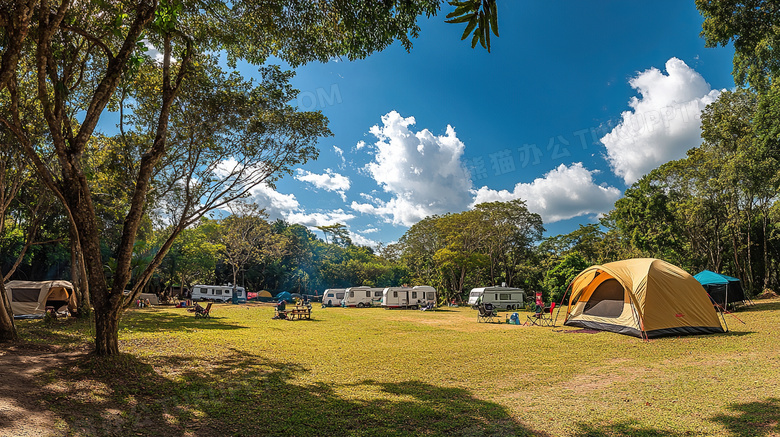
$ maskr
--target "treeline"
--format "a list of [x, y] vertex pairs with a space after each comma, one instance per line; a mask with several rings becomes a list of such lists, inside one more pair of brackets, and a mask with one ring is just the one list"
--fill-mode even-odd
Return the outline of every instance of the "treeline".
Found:
[[[260, 217], [254, 217], [253, 227], [265, 229], [265, 237], [249, 250], [251, 254], [246, 262], [237, 266], [237, 283], [252, 291], [266, 289], [274, 292], [283, 290], [301, 293], [320, 293], [327, 288], [341, 288], [355, 285], [392, 286], [409, 282], [411, 278], [406, 268], [375, 254], [372, 248], [353, 245], [349, 240], [328, 243], [304, 226], [279, 220], [269, 222]], [[188, 288], [197, 283], [220, 284], [233, 283], [233, 266], [226, 252], [240, 245], [240, 241], [230, 239], [231, 217], [224, 219], [204, 218], [181, 233], [143, 291], [158, 293], [183, 286]], [[72, 279], [74, 275], [71, 269], [70, 242], [58, 223], [62, 218], [50, 215], [45, 226], [36, 235], [49, 243], [31, 245], [11, 277], [20, 280]], [[167, 234], [167, 229], [150, 231], [135, 244], [132, 265], [133, 276], [127, 288], [132, 288], [137, 274], [143, 271], [154, 257]], [[25, 244], [25, 222], [10, 221], [0, 241], [0, 261], [5, 272], [11, 269]], [[112, 256], [110, 240], [102, 239], [107, 277], [116, 261]], [[343, 225], [337, 225], [336, 230], [346, 229]]]
[[[425, 218], [410, 228], [398, 242], [375, 249], [354, 245], [344, 224], [319, 227], [323, 239], [304, 226], [279, 220], [270, 223], [256, 206], [247, 206], [222, 219], [204, 218], [181, 231], [144, 289], [152, 292], [199, 283], [238, 283], [255, 292], [262, 289], [312, 294], [326, 289], [363, 285], [383, 287], [409, 283], [435, 286], [442, 301], [463, 300], [472, 287], [504, 284], [544, 293], [546, 299], [560, 300], [572, 278], [587, 266], [633, 257], [653, 257], [667, 260], [693, 273], [707, 269], [739, 277], [750, 295], [778, 288], [780, 255], [780, 186], [778, 134], [773, 125], [780, 115], [776, 95], [742, 89], [724, 93], [702, 113], [702, 144], [690, 150], [686, 158], [664, 164], [633, 184], [599, 222], [582, 226], [568, 234], [543, 238], [544, 227], [540, 215], [530, 212], [522, 200], [481, 204], [468, 211]], [[68, 221], [57, 203], [37, 193], [31, 181], [29, 195], [19, 195], [9, 206], [0, 240], [0, 260], [3, 272], [12, 272], [12, 279], [70, 278], [78, 274]], [[133, 250], [129, 288], [133, 287], [172, 233], [159, 216], [147, 215]], [[110, 196], [99, 205], [103, 221], [101, 246], [106, 276], [110, 279], [122, 222], [111, 217], [120, 196]]]

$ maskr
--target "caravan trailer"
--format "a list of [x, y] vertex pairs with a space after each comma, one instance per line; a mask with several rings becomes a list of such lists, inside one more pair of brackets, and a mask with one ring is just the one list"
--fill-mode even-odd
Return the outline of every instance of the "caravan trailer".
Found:
[[322, 302], [324, 306], [338, 306], [344, 298], [346, 289], [326, 289], [323, 293]]
[[[220, 286], [214, 285], [202, 285], [194, 285], [192, 289], [192, 299], [196, 301], [218, 301], [227, 302], [232, 300], [233, 285], [227, 285]], [[247, 295], [244, 287], [235, 286], [238, 302], [245, 303], [247, 298]]]
[[360, 286], [358, 287], [352, 287], [345, 290], [344, 298], [341, 302], [342, 306], [347, 307], [359, 307], [357, 308], [369, 307], [373, 305], [377, 305], [381, 303], [382, 295], [384, 288], [373, 288], [365, 286]]
[[433, 287], [427, 286], [416, 286], [414, 287], [389, 287], [384, 289], [381, 305], [386, 308], [411, 308], [415, 309], [429, 305], [429, 304], [436, 305], [436, 291]]
[[525, 304], [525, 294], [524, 290], [520, 288], [516, 288], [495, 286], [496, 287], [489, 287], [473, 288], [469, 295], [468, 304], [475, 308], [481, 303], [491, 303], [497, 309], [514, 310], [524, 308]]

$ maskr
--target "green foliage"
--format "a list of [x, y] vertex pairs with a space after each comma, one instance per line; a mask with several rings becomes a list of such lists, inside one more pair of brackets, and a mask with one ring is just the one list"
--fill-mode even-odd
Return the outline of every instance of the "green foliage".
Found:
[[539, 215], [528, 211], [523, 201], [516, 200], [509, 202], [496, 202], [480, 204], [470, 211], [426, 218], [411, 227], [399, 241], [400, 259], [412, 275], [411, 282], [432, 285], [438, 289], [442, 298], [448, 301], [474, 287], [504, 283], [511, 285], [530, 285], [520, 273], [529, 265], [534, 254], [533, 245], [540, 240], [544, 229]]
[[679, 239], [680, 230], [676, 225], [672, 212], [669, 198], [662, 187], [653, 184], [651, 176], [642, 178], [625, 191], [624, 197], [617, 201], [614, 208], [605, 219], [611, 223], [631, 245], [642, 253], [664, 259], [674, 263], [679, 262], [681, 246]]
[[215, 282], [215, 271], [221, 247], [219, 243], [215, 243], [217, 236], [220, 231], [220, 222], [204, 218], [196, 225], [183, 231], [173, 244], [159, 270], [163, 282], [170, 286], [178, 284], [188, 287], [197, 283], [211, 284]]
[[258, 64], [265, 62], [269, 56], [278, 57], [294, 67], [312, 61], [326, 62], [334, 57], [345, 57], [350, 60], [361, 59], [376, 51], [381, 51], [395, 41], [399, 41], [405, 49], [410, 50], [412, 46], [411, 40], [419, 35], [420, 30], [417, 21], [420, 16], [430, 17], [438, 11], [440, 0], [389, 0], [385, 1], [367, 0], [334, 1], [284, 0], [260, 1], [256, 0], [241, 0], [228, 3], [220, 2], [205, 10], [193, 5], [186, 22], [200, 27], [197, 38], [208, 38], [207, 50], [221, 49], [226, 51], [230, 63], [239, 59]]
[[493, 34], [497, 37], [499, 36], [498, 29], [496, 0], [469, 0], [461, 1], [453, 0], [448, 3], [457, 8], [447, 15], [448, 20], [445, 22], [454, 24], [463, 23], [467, 23], [461, 39], [464, 40], [473, 33], [471, 45], [474, 49], [478, 43], [489, 52], [491, 49], [490, 38], [491, 29]]
[[572, 280], [580, 273], [591, 265], [578, 253], [574, 252], [568, 254], [549, 270], [545, 272], [544, 279], [542, 283], [543, 297], [545, 301], [561, 302]]
[[717, 101], [708, 106], [702, 113], [702, 146], [689, 150], [687, 158], [670, 162], [653, 171], [629, 188], [603, 222], [627, 253], [663, 258], [695, 273], [706, 268], [739, 277], [748, 291], [759, 292], [765, 288], [776, 288], [778, 283], [777, 270], [780, 242], [774, 232], [778, 223], [771, 213], [779, 189], [778, 152], [772, 132], [776, 132], [774, 115], [776, 98], [772, 93], [759, 94], [741, 89], [722, 93]]
[[741, 86], [749, 85], [758, 89], [767, 89], [780, 73], [780, 57], [777, 52], [780, 45], [780, 35], [777, 3], [772, 0], [721, 0], [717, 1], [705, 0], [696, 0], [696, 6], [704, 18], [702, 34], [708, 47], [725, 46], [732, 42], [735, 50], [733, 75], [736, 83]]
[[344, 248], [347, 248], [353, 244], [347, 228], [344, 224], [337, 223], [332, 225], [328, 225], [316, 226], [325, 236], [325, 241], [335, 244]]

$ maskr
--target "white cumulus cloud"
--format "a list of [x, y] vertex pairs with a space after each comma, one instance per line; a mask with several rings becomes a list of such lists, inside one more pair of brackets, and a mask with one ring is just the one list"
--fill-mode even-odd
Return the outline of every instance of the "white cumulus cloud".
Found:
[[666, 74], [655, 68], [651, 68], [638, 74], [629, 81], [630, 86], [639, 92], [640, 97], [633, 97], [629, 103], [631, 110], [622, 112], [620, 123], [601, 139], [607, 150], [607, 158], [615, 174], [623, 178], [626, 184], [631, 184], [653, 169], [671, 160], [683, 158], [688, 150], [700, 144], [700, 114], [704, 107], [718, 98], [720, 91], [712, 89], [702, 76], [678, 58], [671, 58], [665, 64]]
[[338, 173], [333, 172], [331, 169], [326, 169], [326, 173], [321, 174], [317, 174], [301, 169], [297, 169], [297, 173], [294, 177], [298, 180], [310, 183], [316, 187], [324, 190], [338, 193], [342, 198], [342, 200], [346, 201], [346, 196], [345, 192], [350, 189], [351, 183], [349, 178]]
[[300, 224], [308, 227], [312, 229], [318, 226], [340, 223], [344, 224], [355, 217], [354, 214], [346, 212], [342, 209], [338, 209], [331, 211], [327, 211], [307, 212], [300, 204], [294, 194], [285, 194], [279, 192], [265, 184], [261, 184], [251, 190], [251, 200], [255, 202], [259, 207], [264, 208], [271, 221], [278, 219], [282, 219], [293, 224]]
[[282, 219], [286, 219], [291, 213], [300, 209], [300, 205], [294, 194], [284, 194], [279, 192], [265, 184], [261, 184], [250, 190], [251, 198], [260, 208], [264, 208], [270, 220]]
[[507, 190], [494, 190], [484, 187], [476, 190], [473, 205], [486, 202], [501, 201], [510, 201], [516, 199], [525, 200], [529, 211], [540, 214], [545, 224], [584, 215], [598, 215], [611, 209], [615, 201], [621, 196], [621, 191], [614, 187], [596, 185], [592, 177], [595, 172], [587, 169], [580, 163], [575, 163], [568, 167], [563, 164], [530, 183], [518, 183], [511, 192]]
[[354, 232], [349, 231], [350, 238], [355, 245], [373, 247], [371, 248], [375, 248], [380, 244], [376, 241]]
[[332, 225], [338, 223], [344, 224], [355, 217], [354, 215], [346, 212], [341, 209], [338, 209], [333, 211], [308, 213], [302, 212], [294, 212], [287, 215], [287, 222], [299, 224], [312, 228], [320, 226]]
[[393, 197], [387, 201], [375, 199], [369, 203], [353, 202], [351, 207], [361, 213], [377, 215], [392, 223], [410, 226], [426, 216], [465, 209], [471, 201], [470, 191], [472, 184], [461, 162], [465, 146], [457, 137], [455, 129], [448, 125], [444, 135], [436, 135], [425, 129], [416, 132], [409, 128], [415, 124], [414, 117], [403, 118], [396, 110], [381, 117], [382, 125], [374, 125], [369, 131], [378, 139], [373, 145], [359, 144], [358, 148], [369, 148], [375, 153], [374, 160], [364, 168], [383, 190]]
[[346, 160], [344, 156], [344, 152], [343, 149], [339, 148], [340, 147], [334, 145], [333, 148], [336, 155], [340, 158], [341, 162], [340, 166], [338, 167], [343, 169], [346, 163]]

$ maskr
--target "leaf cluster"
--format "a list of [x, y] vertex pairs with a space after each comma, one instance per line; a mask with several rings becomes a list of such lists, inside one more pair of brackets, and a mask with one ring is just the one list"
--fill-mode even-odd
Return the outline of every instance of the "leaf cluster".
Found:
[[454, 24], [463, 23], [467, 23], [461, 38], [463, 40], [473, 34], [471, 41], [472, 48], [479, 44], [490, 52], [491, 50], [491, 44], [490, 35], [491, 31], [497, 38], [499, 35], [498, 28], [496, 0], [467, 0], [461, 1], [453, 0], [448, 3], [456, 8], [453, 12], [449, 13], [446, 17], [446, 22]]

